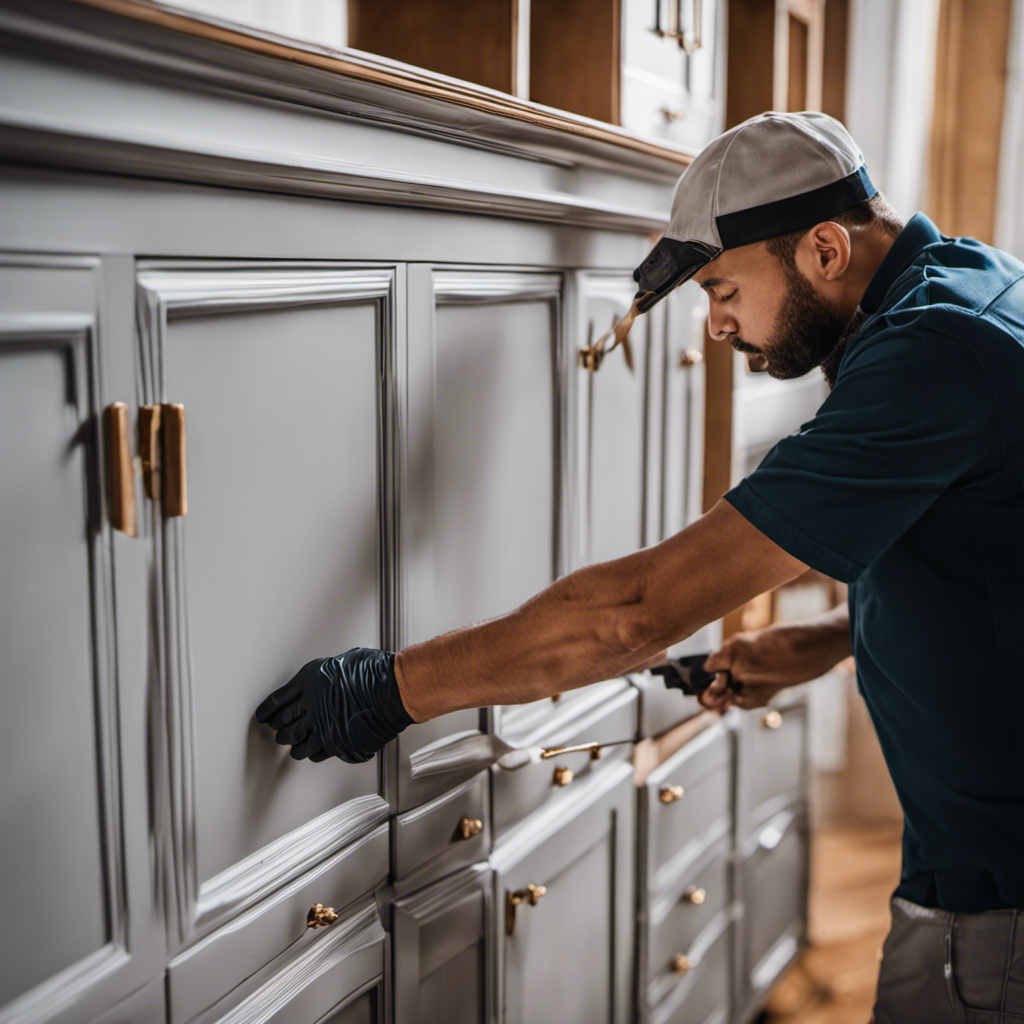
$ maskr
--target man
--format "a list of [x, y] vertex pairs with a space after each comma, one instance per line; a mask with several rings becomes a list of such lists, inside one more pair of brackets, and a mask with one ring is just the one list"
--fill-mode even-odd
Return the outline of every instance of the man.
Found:
[[366, 759], [407, 725], [460, 708], [527, 701], [623, 674], [752, 598], [813, 567], [850, 585], [848, 606], [811, 622], [732, 638], [706, 662], [743, 683], [739, 694], [717, 682], [702, 699], [712, 709], [760, 707], [777, 689], [816, 677], [851, 653], [905, 812], [904, 862], [879, 981], [876, 1022], [996, 1021], [1024, 1013], [1024, 914], [1024, 810], [1024, 682], [1017, 660], [1024, 618], [1024, 264], [972, 239], [947, 239], [920, 213], [904, 226], [871, 183], [860, 152], [842, 125], [825, 115], [766, 113], [732, 129], [703, 149], [676, 186], [669, 231], [635, 273], [641, 311], [693, 276], [709, 295], [711, 332], [785, 379], [821, 366], [832, 390], [813, 420], [776, 446], [759, 468], [698, 521], [655, 547], [569, 574], [510, 614], [392, 653], [359, 649], [310, 663], [257, 710], [296, 757]]

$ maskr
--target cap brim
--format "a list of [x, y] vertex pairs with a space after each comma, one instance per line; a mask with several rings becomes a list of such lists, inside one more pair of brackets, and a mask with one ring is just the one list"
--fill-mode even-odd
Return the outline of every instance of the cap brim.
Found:
[[672, 290], [693, 276], [698, 270], [720, 254], [722, 250], [698, 241], [682, 241], [663, 237], [634, 271], [632, 276], [638, 285], [638, 309], [645, 313]]

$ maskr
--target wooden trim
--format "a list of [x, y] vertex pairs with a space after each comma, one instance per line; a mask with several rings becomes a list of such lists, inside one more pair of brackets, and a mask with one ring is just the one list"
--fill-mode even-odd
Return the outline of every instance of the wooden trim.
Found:
[[846, 80], [848, 60], [848, 30], [850, 7], [849, 0], [827, 0], [824, 22], [822, 71], [823, 75], [822, 94], [822, 110], [841, 121], [845, 122], [846, 97]]
[[395, 89], [493, 114], [516, 121], [607, 144], [684, 166], [693, 159], [693, 154], [676, 147], [635, 136], [617, 127], [549, 108], [505, 94], [349, 49], [333, 50], [231, 25], [143, 0], [69, 0], [74, 4], [95, 9], [191, 37], [292, 63], [327, 71], [363, 82]]
[[725, 127], [730, 128], [755, 115], [773, 107], [774, 47], [772, 43], [775, 31], [775, 0], [731, 0], [728, 6], [728, 48]]
[[969, 235], [991, 244], [994, 238], [999, 160], [1008, 60], [1007, 44], [1013, 0], [976, 0], [968, 5], [959, 0], [942, 0], [939, 17], [928, 212], [946, 235]]

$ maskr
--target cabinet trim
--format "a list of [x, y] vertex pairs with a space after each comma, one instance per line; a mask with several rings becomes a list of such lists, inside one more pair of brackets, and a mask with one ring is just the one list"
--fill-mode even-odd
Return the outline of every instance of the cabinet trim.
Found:
[[[185, 598], [181, 587], [184, 525], [181, 519], [163, 519], [158, 508], [151, 506], [155, 576], [164, 583], [156, 588], [155, 655], [163, 680], [172, 810], [170, 817], [172, 866], [180, 942], [187, 944], [256, 903], [347, 842], [365, 835], [387, 818], [387, 803], [377, 793], [353, 799], [265, 846], [203, 883], [198, 879], [196, 801], [191, 667]], [[144, 265], [136, 272], [138, 340], [144, 402], [166, 401], [164, 363], [168, 323], [175, 318], [257, 309], [278, 309], [325, 303], [376, 302], [380, 307], [377, 361], [381, 390], [378, 402], [378, 470], [381, 500], [380, 627], [382, 646], [390, 645], [394, 632], [395, 512], [395, 477], [390, 427], [396, 403], [394, 392], [396, 269], [328, 264], [204, 263], [182, 261]]]

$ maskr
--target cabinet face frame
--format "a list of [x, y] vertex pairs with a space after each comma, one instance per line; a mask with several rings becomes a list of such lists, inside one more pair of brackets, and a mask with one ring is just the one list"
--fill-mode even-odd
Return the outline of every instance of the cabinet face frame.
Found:
[[106, 394], [104, 363], [118, 355], [110, 351], [115, 333], [104, 318], [106, 298], [103, 260], [97, 257], [0, 253], [0, 271], [77, 272], [89, 279], [90, 298], [73, 311], [53, 311], [53, 306], [20, 312], [0, 312], [0, 355], [17, 352], [58, 352], [63, 362], [66, 399], [78, 426], [72, 441], [82, 448], [83, 542], [87, 545], [90, 667], [93, 719], [87, 724], [95, 734], [99, 822], [101, 905], [106, 918], [107, 941], [97, 949], [0, 1007], [0, 1024], [39, 1024], [89, 1019], [128, 994], [156, 969], [164, 952], [162, 935], [150, 927], [151, 906], [157, 901], [157, 881], [138, 852], [155, 842], [156, 816], [151, 788], [153, 765], [135, 761], [133, 745], [121, 739], [126, 713], [118, 651], [117, 578], [113, 557], [119, 536], [110, 528], [102, 412], [105, 402], [122, 396]]
[[[204, 883], [198, 879], [195, 744], [191, 669], [187, 635], [187, 610], [181, 585], [184, 563], [182, 518], [164, 519], [155, 502], [146, 509], [151, 515], [156, 591], [155, 655], [163, 682], [170, 783], [170, 878], [179, 944], [186, 945], [237, 915], [347, 843], [362, 837], [386, 819], [387, 805], [379, 794], [383, 785], [382, 758], [377, 759], [377, 792], [349, 800], [243, 858]], [[395, 633], [396, 489], [392, 426], [397, 400], [395, 371], [398, 324], [396, 267], [322, 263], [279, 264], [256, 261], [164, 261], [140, 264], [136, 271], [138, 342], [142, 403], [152, 404], [175, 399], [165, 391], [165, 355], [169, 320], [180, 317], [259, 310], [279, 310], [328, 304], [373, 303], [379, 308], [376, 359], [379, 390], [377, 397], [378, 595], [380, 645], [390, 647]]]

